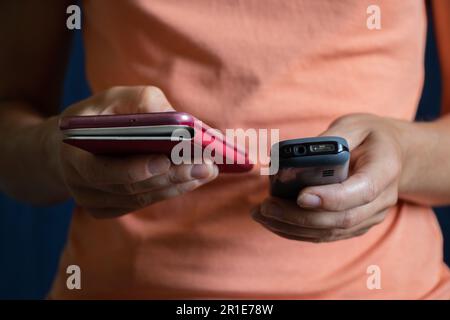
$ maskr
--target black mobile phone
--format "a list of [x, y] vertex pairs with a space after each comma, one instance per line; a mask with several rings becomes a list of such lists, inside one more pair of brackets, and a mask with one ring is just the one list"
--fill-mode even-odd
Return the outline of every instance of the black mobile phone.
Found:
[[295, 200], [302, 189], [309, 186], [338, 183], [347, 179], [349, 169], [350, 155], [348, 144], [343, 137], [319, 137], [287, 140], [274, 144], [271, 149], [271, 165], [273, 165], [273, 161], [278, 161], [278, 171], [274, 174], [270, 176], [270, 189], [271, 195], [282, 198]]

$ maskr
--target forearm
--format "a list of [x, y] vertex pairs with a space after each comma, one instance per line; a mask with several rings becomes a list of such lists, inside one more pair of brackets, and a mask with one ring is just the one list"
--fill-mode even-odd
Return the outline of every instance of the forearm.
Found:
[[59, 154], [60, 136], [57, 128], [58, 124], [57, 117], [45, 118], [37, 113], [28, 104], [17, 102], [5, 102], [0, 105], [0, 148], [1, 152], [0, 161], [0, 190], [5, 193], [19, 200], [35, 204], [49, 204], [59, 202], [68, 198], [69, 194], [64, 184], [59, 166]]
[[417, 123], [397, 122], [400, 142], [404, 151], [403, 156], [403, 167], [399, 189], [399, 198], [425, 205], [437, 206], [450, 204], [450, 116], [445, 116], [436, 121], [425, 123]]

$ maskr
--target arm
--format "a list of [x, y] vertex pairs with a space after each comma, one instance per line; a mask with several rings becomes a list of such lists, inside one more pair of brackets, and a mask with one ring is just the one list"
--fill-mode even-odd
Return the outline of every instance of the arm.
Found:
[[[6, 27], [0, 28], [0, 38], [5, 39], [4, 47], [0, 51], [0, 153], [0, 191], [23, 201], [39, 204], [53, 203], [72, 197], [95, 217], [113, 217], [137, 210], [157, 202], [186, 193], [216, 178], [218, 174], [217, 166], [209, 163], [194, 165], [190, 164], [172, 165], [167, 157], [162, 155], [149, 155], [122, 157], [108, 157], [96, 156], [62, 143], [58, 125], [59, 117], [57, 113], [70, 38], [65, 26], [66, 7], [70, 1], [57, 0], [41, 2], [23, 0], [2, 2], [0, 6], [0, 19], [5, 22]], [[153, 87], [114, 87], [71, 106], [62, 115], [91, 115], [168, 111], [173, 109], [160, 89]]]
[[361, 235], [383, 221], [390, 208], [396, 204], [399, 199], [429, 206], [450, 204], [450, 1], [435, 0], [433, 5], [442, 74], [443, 90], [442, 115], [440, 119], [433, 122], [423, 123], [402, 121], [371, 115], [354, 114], [345, 116], [335, 121], [323, 135], [335, 135], [344, 137], [348, 140], [352, 154], [352, 171], [350, 177], [341, 184], [308, 187], [301, 191], [296, 203], [274, 198], [268, 198], [252, 212], [254, 219], [269, 230], [284, 238], [301, 241], [318, 242], [341, 240]]
[[402, 130], [402, 139], [408, 147], [405, 152], [407, 160], [404, 167], [400, 188], [400, 196], [405, 199], [427, 205], [450, 205], [450, 1], [442, 1], [438, 0], [432, 2], [437, 42], [441, 67], [442, 87], [442, 116], [437, 122], [425, 123], [405, 124]]
[[29, 1], [4, 1], [0, 6], [0, 19], [4, 22], [0, 32], [0, 37], [3, 41], [0, 53], [0, 121], [0, 149], [2, 153], [0, 160], [0, 190], [19, 199], [34, 203], [49, 203], [67, 199], [68, 191], [62, 181], [57, 162], [57, 153], [49, 152], [52, 145], [57, 145], [49, 132], [54, 132], [57, 125], [56, 118], [48, 117], [57, 113], [70, 41], [70, 35], [65, 26], [65, 13], [70, 1], [55, 0], [43, 2]]
[[450, 114], [450, 1], [443, 1], [435, 0], [432, 2], [434, 19], [435, 24], [437, 43], [439, 52], [441, 69], [443, 101], [442, 109], [444, 113]]

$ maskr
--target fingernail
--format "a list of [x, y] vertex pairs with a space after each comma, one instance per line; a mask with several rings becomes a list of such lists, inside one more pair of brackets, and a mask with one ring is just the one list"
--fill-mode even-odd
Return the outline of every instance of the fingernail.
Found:
[[275, 203], [269, 202], [264, 202], [261, 209], [261, 213], [265, 216], [277, 216], [281, 215], [281, 208], [277, 205]]
[[193, 166], [191, 170], [191, 177], [195, 179], [203, 179], [208, 178], [211, 174], [211, 165], [208, 165], [198, 164]]
[[298, 197], [297, 202], [297, 204], [302, 207], [307, 208], [316, 208], [321, 206], [322, 201], [320, 197], [316, 195], [307, 193], [303, 193]]
[[148, 164], [148, 168], [149, 172], [153, 175], [161, 174], [165, 172], [169, 169], [170, 165], [170, 163], [167, 159], [163, 158], [153, 158]]

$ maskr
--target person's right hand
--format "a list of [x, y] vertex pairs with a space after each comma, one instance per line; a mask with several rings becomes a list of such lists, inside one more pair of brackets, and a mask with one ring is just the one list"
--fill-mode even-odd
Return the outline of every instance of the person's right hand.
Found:
[[[180, 195], [192, 190], [216, 178], [218, 174], [218, 169], [216, 165], [209, 163], [194, 165], [189, 164], [173, 165], [165, 155], [145, 155], [120, 157], [97, 156], [61, 142], [58, 146], [60, 150], [60, 170], [66, 185], [78, 205], [83, 207], [95, 217], [100, 218], [116, 217], [145, 207], [159, 201]], [[69, 107], [61, 116], [76, 115], [91, 115], [136, 113], [170, 111], [174, 110], [160, 89], [153, 87], [115, 87]]]

